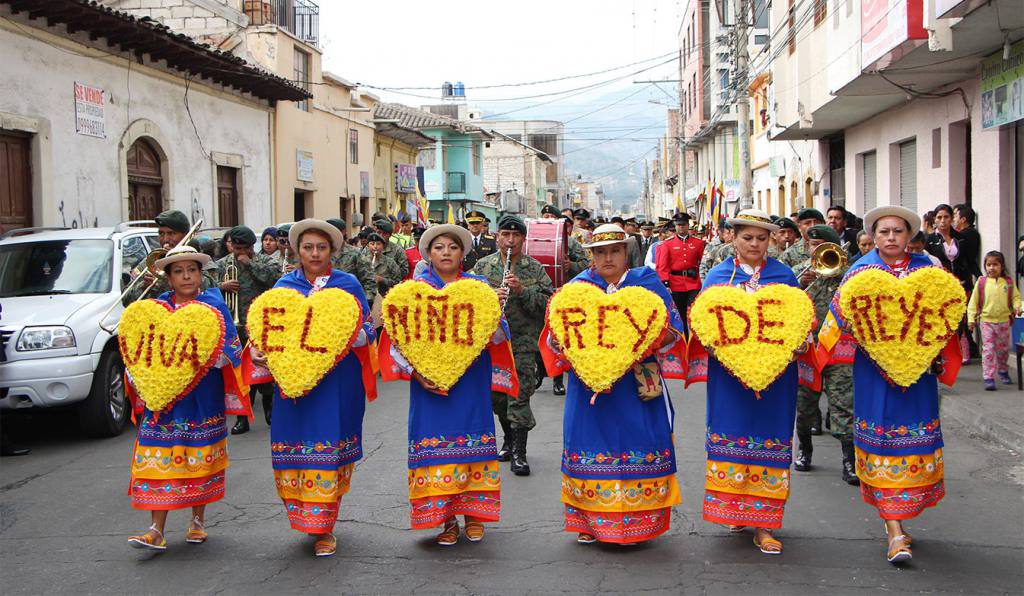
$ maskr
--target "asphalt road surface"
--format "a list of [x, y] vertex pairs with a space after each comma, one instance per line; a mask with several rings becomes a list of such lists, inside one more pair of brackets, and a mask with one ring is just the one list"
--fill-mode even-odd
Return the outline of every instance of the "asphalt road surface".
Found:
[[676, 438], [683, 503], [675, 509], [671, 532], [641, 546], [576, 545], [575, 535], [564, 532], [559, 499], [562, 397], [552, 396], [549, 380], [533, 399], [538, 426], [530, 435], [531, 477], [513, 477], [503, 463], [502, 523], [489, 526], [484, 542], [444, 548], [433, 544], [433, 531], [409, 531], [406, 474], [407, 387], [403, 382], [384, 385], [381, 397], [368, 407], [364, 430], [365, 458], [358, 464], [336, 528], [338, 551], [334, 558], [313, 558], [310, 538], [291, 530], [273, 485], [267, 428], [259, 418], [252, 432], [231, 439], [227, 498], [207, 508], [208, 543], [198, 546], [184, 544], [188, 512], [171, 512], [168, 522], [169, 551], [155, 556], [128, 548], [126, 537], [149, 526], [148, 513], [131, 509], [126, 492], [134, 431], [106, 441], [79, 437], [70, 416], [50, 413], [8, 419], [15, 434], [34, 449], [30, 456], [0, 459], [0, 586], [4, 594], [104, 593], [204, 593], [255, 594], [370, 593], [552, 593], [595, 592], [697, 594], [1021, 593], [1024, 582], [1024, 464], [1019, 456], [974, 437], [950, 419], [945, 421], [947, 495], [942, 503], [906, 525], [915, 538], [914, 561], [900, 570], [885, 562], [882, 523], [854, 489], [841, 482], [839, 444], [829, 436], [816, 437], [815, 471], [795, 474], [783, 529], [784, 555], [771, 557], [755, 551], [750, 534], [734, 535], [702, 520], [704, 385], [671, 384], [676, 410]]

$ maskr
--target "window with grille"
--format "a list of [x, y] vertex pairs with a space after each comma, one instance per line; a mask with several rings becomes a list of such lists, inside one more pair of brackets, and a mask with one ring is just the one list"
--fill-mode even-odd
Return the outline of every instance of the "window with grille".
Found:
[[[296, 48], [294, 51], [294, 74], [295, 83], [307, 91], [311, 90], [310, 89], [309, 73], [310, 69], [310, 55], [307, 53]], [[303, 100], [295, 104], [301, 110], [309, 112], [309, 100]]]
[[904, 142], [899, 144], [899, 159], [900, 181], [899, 185], [900, 197], [900, 205], [916, 212], [917, 208], [917, 202], [916, 139]]
[[359, 138], [359, 131], [353, 128], [349, 133], [349, 142], [350, 164], [358, 164]]
[[436, 149], [433, 148], [420, 150], [417, 156], [417, 161], [416, 165], [423, 167], [426, 169], [437, 169], [436, 160]]
[[814, 0], [813, 9], [814, 26], [817, 26], [826, 20], [827, 16], [827, 0]]
[[862, 176], [863, 194], [863, 210], [866, 212], [877, 206], [877, 162], [876, 153], [874, 151], [863, 154], [862, 159], [863, 172]]

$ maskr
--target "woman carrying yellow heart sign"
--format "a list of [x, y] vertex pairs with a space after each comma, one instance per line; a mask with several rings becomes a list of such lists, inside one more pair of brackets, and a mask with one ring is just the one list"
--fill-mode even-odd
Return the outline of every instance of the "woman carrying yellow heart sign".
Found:
[[927, 255], [907, 253], [907, 244], [920, 228], [921, 220], [912, 210], [897, 206], [881, 206], [867, 213], [864, 218], [865, 229], [873, 235], [876, 248], [861, 257], [848, 271], [832, 303], [831, 314], [818, 337], [822, 345], [830, 350], [844, 327], [860, 344], [854, 362], [854, 438], [857, 471], [863, 500], [877, 509], [887, 532], [887, 560], [896, 563], [912, 559], [912, 539], [901, 524], [939, 502], [945, 495], [937, 378], [950, 385], [954, 381], [961, 360], [955, 331], [965, 311], [966, 295], [954, 276], [932, 265]]
[[211, 258], [188, 246], [170, 250], [155, 266], [165, 272], [171, 289], [154, 300], [141, 300], [130, 305], [121, 317], [118, 341], [131, 383], [128, 388], [137, 414], [141, 415], [132, 464], [129, 492], [134, 508], [151, 511], [152, 524], [146, 533], [128, 538], [131, 547], [159, 551], [167, 549], [164, 528], [169, 510], [191, 507], [192, 515], [185, 542], [198, 545], [208, 539], [204, 526], [206, 505], [223, 498], [228, 464], [226, 415], [251, 416], [247, 390], [239, 375], [241, 346], [228, 309], [218, 289], [201, 290], [203, 268]]

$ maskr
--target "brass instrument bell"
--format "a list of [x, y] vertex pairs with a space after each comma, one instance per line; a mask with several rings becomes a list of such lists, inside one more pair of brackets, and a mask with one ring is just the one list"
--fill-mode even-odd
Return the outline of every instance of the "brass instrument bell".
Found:
[[819, 277], [826, 278], [834, 277], [840, 273], [846, 265], [848, 261], [848, 254], [838, 245], [831, 242], [825, 242], [815, 248], [810, 257], [810, 267]]

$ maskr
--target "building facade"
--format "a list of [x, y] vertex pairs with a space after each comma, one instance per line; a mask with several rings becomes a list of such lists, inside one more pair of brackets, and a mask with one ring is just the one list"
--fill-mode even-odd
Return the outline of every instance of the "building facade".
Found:
[[544, 174], [542, 183], [543, 193], [547, 195], [542, 198], [542, 202], [562, 206], [568, 206], [568, 185], [565, 178], [565, 171], [563, 154], [564, 124], [558, 121], [542, 120], [491, 120], [483, 119], [478, 125], [511, 138], [541, 152], [550, 159], [544, 163]]
[[204, 221], [205, 227], [247, 224], [257, 227], [271, 224], [272, 166], [271, 128], [275, 106], [307, 97], [305, 91], [278, 77], [252, 67], [233, 56], [200, 45], [151, 22], [142, 22], [125, 13], [68, 0], [53, 0], [28, 11], [0, 1], [0, 51], [5, 57], [5, 85], [0, 87], [0, 143], [5, 157], [0, 182], [0, 225], [5, 229], [34, 226], [82, 227], [110, 225], [120, 221], [151, 219], [162, 210], [175, 208]]
[[494, 139], [484, 143], [484, 194], [499, 193], [503, 196], [512, 190], [523, 203], [511, 211], [519, 212], [529, 217], [539, 217], [541, 208], [552, 201], [547, 182], [547, 174], [554, 160], [544, 152], [537, 149], [514, 137], [492, 129]]

